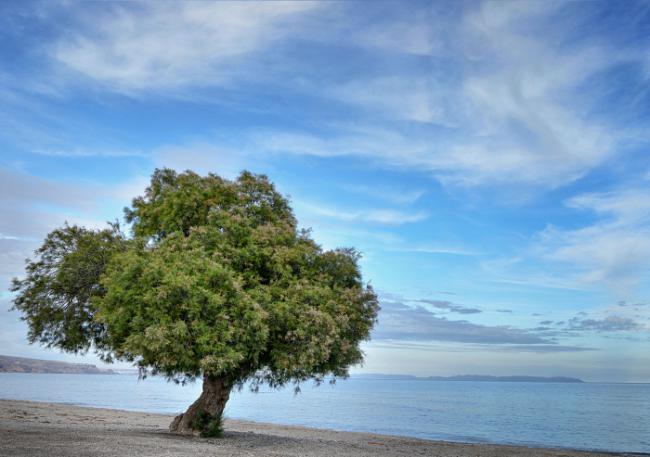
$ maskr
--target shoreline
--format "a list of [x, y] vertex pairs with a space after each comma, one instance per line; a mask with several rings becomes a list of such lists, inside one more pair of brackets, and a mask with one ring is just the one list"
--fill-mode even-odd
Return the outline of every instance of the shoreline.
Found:
[[126, 455], [139, 457], [159, 455], [196, 456], [197, 452], [231, 456], [304, 456], [323, 457], [336, 456], [409, 456], [421, 455], [445, 457], [509, 457], [520, 456], [533, 457], [636, 456], [649, 454], [576, 450], [560, 448], [426, 440], [403, 436], [341, 431], [226, 419], [224, 439], [194, 438], [169, 434], [167, 429], [173, 415], [76, 406], [65, 404], [0, 399], [0, 456], [85, 456], [89, 455], [116, 456]]

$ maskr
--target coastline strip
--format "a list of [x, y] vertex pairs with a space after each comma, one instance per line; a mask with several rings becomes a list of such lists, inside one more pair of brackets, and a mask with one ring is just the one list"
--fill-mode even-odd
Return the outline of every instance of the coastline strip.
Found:
[[265, 457], [270, 456], [294, 456], [319, 457], [342, 456], [364, 457], [369, 456], [399, 457], [426, 456], [449, 457], [587, 457], [650, 455], [583, 451], [488, 444], [466, 444], [393, 436], [269, 424], [227, 419], [225, 423], [225, 437], [221, 439], [194, 438], [170, 434], [167, 429], [173, 416], [161, 414], [81, 407], [62, 404], [7, 400], [0, 400], [0, 456], [52, 457], [75, 456], [125, 456], [142, 457], [167, 455], [193, 457], [200, 455]]

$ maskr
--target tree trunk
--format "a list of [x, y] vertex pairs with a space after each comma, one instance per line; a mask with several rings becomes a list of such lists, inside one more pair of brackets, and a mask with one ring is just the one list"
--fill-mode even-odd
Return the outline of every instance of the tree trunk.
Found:
[[[170, 426], [170, 431], [182, 434], [194, 434], [209, 435], [214, 433], [207, 429], [211, 423], [220, 424], [222, 415], [232, 387], [227, 382], [222, 379], [213, 378], [206, 376], [203, 381], [203, 389], [201, 394], [197, 400], [189, 407], [185, 413], [175, 417]], [[216, 426], [220, 429], [220, 425]]]

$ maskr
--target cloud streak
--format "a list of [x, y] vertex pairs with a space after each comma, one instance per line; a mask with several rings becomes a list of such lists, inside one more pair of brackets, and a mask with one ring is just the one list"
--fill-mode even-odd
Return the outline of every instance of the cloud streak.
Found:
[[532, 331], [506, 326], [496, 326], [477, 324], [462, 320], [451, 320], [444, 317], [439, 317], [429, 310], [421, 306], [409, 306], [400, 301], [388, 300], [382, 300], [378, 326], [373, 332], [373, 339], [405, 342], [449, 342], [509, 347], [509, 350], [523, 350], [537, 352], [584, 350], [579, 347], [562, 346], [555, 340]]
[[440, 300], [420, 299], [418, 300], [414, 300], [414, 302], [419, 303], [424, 303], [429, 305], [437, 309], [445, 310], [451, 312], [461, 314], [475, 314], [480, 313], [483, 311], [477, 308], [469, 307], [448, 301]]
[[621, 316], [608, 316], [603, 319], [595, 319], [591, 318], [587, 319], [583, 319], [576, 317], [569, 319], [568, 324], [568, 330], [573, 331], [584, 331], [607, 332], [620, 332], [639, 331], [645, 328], [638, 322], [630, 318]]
[[348, 211], [336, 209], [300, 201], [295, 201], [297, 210], [304, 210], [314, 214], [347, 222], [363, 222], [390, 225], [400, 225], [419, 222], [427, 219], [428, 215], [424, 211], [412, 212], [406, 212], [390, 209], [378, 209], [354, 211]]

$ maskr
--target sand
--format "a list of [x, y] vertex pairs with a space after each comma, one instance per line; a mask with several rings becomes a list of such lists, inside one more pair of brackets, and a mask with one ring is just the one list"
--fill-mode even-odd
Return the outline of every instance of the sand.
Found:
[[166, 430], [173, 416], [105, 409], [86, 408], [67, 405], [6, 400], [0, 400], [0, 456], [46, 456], [50, 457], [69, 456], [158, 456], [248, 456], [252, 457], [271, 456], [300, 456], [313, 457], [348, 456], [382, 456], [499, 457], [522, 456], [530, 457], [555, 456], [622, 456], [627, 454], [594, 453], [554, 449], [541, 449], [512, 446], [460, 444], [372, 434], [343, 432], [231, 420], [227, 420], [225, 437], [220, 439], [207, 439], [174, 435]]

